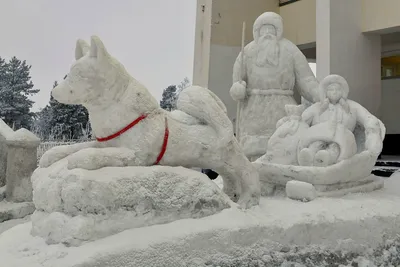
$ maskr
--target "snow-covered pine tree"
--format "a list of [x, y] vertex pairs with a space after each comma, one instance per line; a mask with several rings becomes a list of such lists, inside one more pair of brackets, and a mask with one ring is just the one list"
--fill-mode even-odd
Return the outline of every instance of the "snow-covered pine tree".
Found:
[[50, 119], [51, 114], [49, 105], [46, 105], [45, 107], [38, 112], [36, 114], [35, 121], [34, 119], [33, 125], [32, 132], [36, 134], [41, 140], [48, 140], [51, 132], [50, 122], [51, 118]]
[[30, 73], [31, 66], [26, 64], [26, 60], [22, 61], [14, 57], [6, 63], [3, 59], [0, 59], [0, 117], [11, 127], [15, 129], [24, 128], [31, 129], [32, 123], [35, 113], [30, 111], [34, 102], [27, 97], [31, 96], [39, 92], [39, 90], [33, 88], [34, 86], [31, 80]]
[[176, 85], [171, 85], [164, 89], [164, 90], [162, 94], [162, 98], [160, 102], [160, 107], [166, 110], [170, 111], [176, 109], [176, 105], [177, 95], [176, 96], [177, 89]]
[[177, 101], [177, 98], [178, 100], [180, 94], [183, 90], [191, 85], [190, 81], [186, 76], [183, 81], [177, 86], [176, 96], [176, 100], [175, 101]]
[[[0, 57], [0, 93], [3, 93], [4, 89], [5, 91], [6, 81], [6, 64], [5, 60]], [[5, 103], [6, 102], [2, 100], [2, 96], [0, 99], [0, 111], [6, 108]], [[1, 119], [4, 119], [1, 113], [0, 112]]]
[[190, 86], [190, 81], [186, 76], [183, 81], [177, 86], [177, 94], [178, 96], [180, 92], [184, 89]]

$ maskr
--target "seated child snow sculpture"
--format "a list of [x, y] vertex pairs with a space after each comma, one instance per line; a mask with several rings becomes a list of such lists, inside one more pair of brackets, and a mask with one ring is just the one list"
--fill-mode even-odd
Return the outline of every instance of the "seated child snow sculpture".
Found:
[[370, 174], [381, 151], [386, 130], [382, 122], [359, 104], [348, 99], [349, 86], [343, 77], [336, 75], [329, 75], [322, 80], [320, 84], [321, 101], [313, 104], [307, 108], [303, 105], [287, 105], [285, 108], [287, 116], [278, 121], [276, 130], [269, 140], [267, 153], [252, 164], [258, 169], [262, 186], [270, 184], [270, 188], [285, 186], [287, 182], [294, 180], [309, 183], [315, 187], [318, 196], [336, 196], [353, 192], [367, 192], [383, 187], [382, 179]]
[[297, 149], [301, 134], [299, 134], [310, 127], [307, 124], [301, 120], [301, 115], [305, 108], [303, 105], [285, 105], [285, 111], [287, 116], [283, 118], [278, 121], [276, 126], [276, 130], [269, 140], [268, 143], [268, 148], [266, 154], [259, 159], [259, 161], [273, 162], [274, 163], [288, 165], [298, 165], [297, 153]]
[[304, 166], [327, 166], [348, 158], [356, 154], [357, 150], [356, 141], [353, 132], [357, 123], [356, 111], [352, 108], [347, 99], [349, 88], [345, 79], [337, 75], [330, 75], [323, 80], [320, 84], [321, 101], [312, 105], [305, 110], [301, 116], [303, 121], [312, 127], [304, 131], [298, 147], [298, 157], [299, 165]]

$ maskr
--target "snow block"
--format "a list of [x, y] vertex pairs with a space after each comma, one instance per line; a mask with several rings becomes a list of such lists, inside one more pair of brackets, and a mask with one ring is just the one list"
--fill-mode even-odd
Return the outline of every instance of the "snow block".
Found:
[[1, 201], [6, 198], [6, 192], [5, 194], [6, 190], [6, 187], [4, 186], [2, 187], [0, 187], [0, 201]]
[[312, 184], [304, 182], [292, 180], [292, 181], [287, 182], [286, 187], [286, 196], [290, 198], [296, 200], [304, 201], [304, 202], [313, 200], [317, 197], [317, 193], [315, 188]]
[[15, 219], [23, 218], [28, 215], [32, 214], [35, 210], [35, 205], [31, 202], [18, 202], [20, 203], [8, 202], [4, 200], [0, 202], [0, 223], [10, 220]]
[[67, 170], [67, 160], [63, 160], [47, 168], [40, 168], [35, 171], [32, 177], [34, 202], [37, 209], [32, 216], [32, 234], [44, 238], [48, 244], [61, 243], [74, 246], [79, 245], [84, 241], [91, 241], [114, 234], [128, 229], [166, 223], [185, 218], [199, 218], [215, 214], [224, 209], [229, 208], [232, 202], [218, 187], [215, 183], [209, 180], [207, 176], [199, 172], [181, 167], [166, 167], [162, 166], [142, 167], [112, 167], [89, 171], [81, 169]]

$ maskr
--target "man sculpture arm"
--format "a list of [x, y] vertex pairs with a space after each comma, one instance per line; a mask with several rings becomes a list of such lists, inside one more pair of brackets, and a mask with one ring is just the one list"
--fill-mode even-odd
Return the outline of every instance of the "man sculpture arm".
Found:
[[[246, 71], [241, 69], [243, 65], [244, 69], [245, 68], [245, 64], [241, 64], [241, 53], [243, 52], [240, 52], [235, 62], [233, 69], [233, 84], [230, 90], [230, 94], [232, 98], [236, 101], [240, 101], [246, 98], [246, 90], [247, 82], [246, 84], [247, 78]], [[245, 60], [245, 54], [244, 56], [244, 62]]]
[[320, 102], [319, 92], [318, 88], [319, 84], [312, 71], [305, 56], [294, 44], [292, 48], [293, 52], [294, 67], [295, 75], [295, 87], [298, 91], [301, 96], [306, 100], [312, 103]]

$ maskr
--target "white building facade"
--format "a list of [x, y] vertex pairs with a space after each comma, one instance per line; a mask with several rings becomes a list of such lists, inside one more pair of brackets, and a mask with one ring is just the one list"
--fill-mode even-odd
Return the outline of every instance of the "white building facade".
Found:
[[347, 80], [350, 86], [349, 98], [358, 102], [383, 121], [388, 129], [383, 154], [400, 154], [400, 142], [396, 142], [400, 137], [400, 119], [396, 119], [400, 111], [400, 107], [397, 103], [400, 99], [400, 17], [398, 12], [400, 8], [399, 0], [294, 0], [198, 0], [197, 7], [193, 84], [206, 87], [215, 92], [227, 106], [229, 118], [234, 119], [236, 114], [236, 104], [229, 95], [229, 90], [232, 83], [232, 71], [234, 62], [241, 49], [242, 22], [246, 21], [246, 44], [252, 40], [252, 27], [255, 20], [263, 12], [272, 11], [282, 15], [284, 23], [284, 37], [296, 44], [311, 62], [316, 62], [318, 80], [330, 74], [339, 74]]

